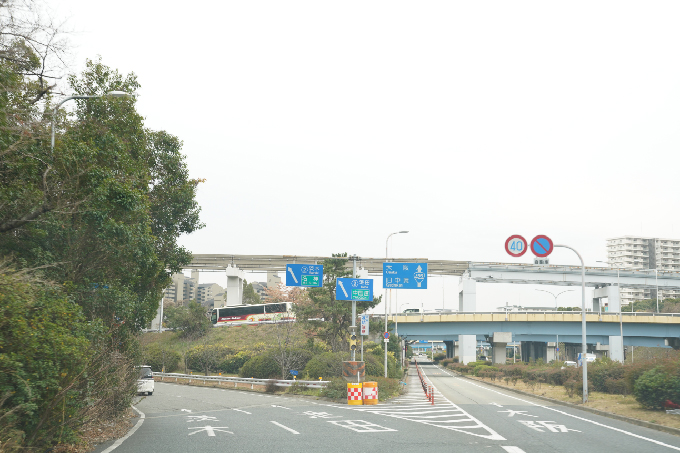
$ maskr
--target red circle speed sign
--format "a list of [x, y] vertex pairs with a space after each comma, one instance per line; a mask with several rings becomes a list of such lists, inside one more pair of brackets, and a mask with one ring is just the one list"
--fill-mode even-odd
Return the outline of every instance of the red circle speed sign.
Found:
[[507, 253], [514, 257], [520, 257], [527, 252], [528, 246], [526, 239], [519, 235], [514, 235], [509, 237], [506, 241], [505, 245], [505, 249]]

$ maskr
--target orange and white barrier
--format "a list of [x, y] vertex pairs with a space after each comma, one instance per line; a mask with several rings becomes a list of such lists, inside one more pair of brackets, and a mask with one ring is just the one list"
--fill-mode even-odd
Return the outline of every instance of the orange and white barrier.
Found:
[[378, 386], [377, 382], [363, 382], [363, 405], [378, 405]]
[[363, 400], [362, 384], [360, 383], [347, 383], [347, 397], [348, 405], [363, 405], [362, 398]]

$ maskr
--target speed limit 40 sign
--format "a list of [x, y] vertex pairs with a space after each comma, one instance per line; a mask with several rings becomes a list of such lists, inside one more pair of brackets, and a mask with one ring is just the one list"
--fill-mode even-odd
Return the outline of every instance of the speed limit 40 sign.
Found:
[[528, 244], [525, 238], [520, 235], [511, 235], [506, 241], [505, 245], [505, 249], [507, 253], [514, 257], [519, 257], [526, 253], [528, 248]]

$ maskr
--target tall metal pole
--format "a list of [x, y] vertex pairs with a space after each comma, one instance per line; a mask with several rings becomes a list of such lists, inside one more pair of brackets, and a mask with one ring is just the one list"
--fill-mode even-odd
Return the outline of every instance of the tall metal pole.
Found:
[[[387, 344], [385, 341], [384, 348], [384, 376], [386, 379], [388, 375], [387, 364]], [[386, 240], [386, 263], [388, 260], [388, 245], [390, 237], [395, 234], [404, 233], [408, 233], [408, 231], [401, 231], [395, 232], [389, 234]], [[388, 332], [388, 311], [387, 300], [385, 300], [385, 328], [384, 332]], [[391, 288], [389, 291], [390, 299], [391, 301]]]
[[582, 355], [583, 377], [583, 403], [586, 403], [588, 399], [587, 364], [587, 353], [586, 330], [586, 316], [585, 293], [585, 267], [584, 262], [580, 254], [572, 247], [565, 245], [559, 245], [555, 244], [554, 247], [560, 247], [567, 248], [576, 253], [581, 263], [582, 273]]
[[[352, 299], [352, 322], [351, 327], [352, 331], [351, 334], [356, 334], [356, 301]], [[356, 278], [356, 261], [357, 257], [356, 254], [351, 257], [353, 261], [353, 269], [352, 278]], [[356, 353], [355, 355], [356, 350], [351, 350], [351, 360], [355, 362]]]

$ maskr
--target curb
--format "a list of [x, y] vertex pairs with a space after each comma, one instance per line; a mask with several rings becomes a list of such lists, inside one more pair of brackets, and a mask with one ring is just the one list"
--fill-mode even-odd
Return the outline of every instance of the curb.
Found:
[[480, 381], [458, 373], [452, 370], [445, 370], [457, 376], [487, 385], [537, 399], [572, 408], [578, 409], [598, 415], [630, 423], [636, 425], [675, 435], [680, 437], [680, 429], [670, 427], [620, 415], [613, 413], [576, 404], [529, 393], [519, 390], [484, 381]]

